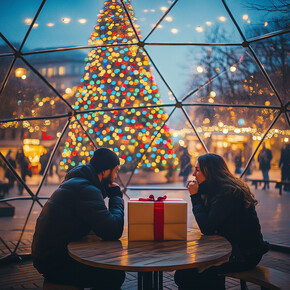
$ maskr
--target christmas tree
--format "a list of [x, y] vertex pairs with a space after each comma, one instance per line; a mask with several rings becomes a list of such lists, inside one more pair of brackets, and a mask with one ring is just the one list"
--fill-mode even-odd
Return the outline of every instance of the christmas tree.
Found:
[[[76, 111], [88, 111], [88, 113], [76, 115], [98, 147], [108, 147], [115, 151], [120, 158], [122, 166], [120, 170], [132, 170], [137, 166], [157, 172], [171, 166], [175, 167], [178, 163], [168, 125], [162, 127], [168, 116], [160, 106], [148, 108], [149, 105], [162, 105], [157, 86], [152, 75], [149, 63], [149, 58], [141, 48], [137, 48], [138, 41], [124, 8], [120, 0], [112, 0], [104, 2], [104, 9], [100, 11], [98, 22], [88, 43], [97, 47], [91, 49], [86, 59], [84, 74], [75, 96], [76, 100], [74, 107]], [[77, 122], [70, 125], [69, 136], [65, 144], [61, 165], [67, 170], [77, 165], [87, 163], [91, 157], [95, 148], [86, 134]], [[132, 7], [129, 1], [125, 1], [130, 18], [135, 21]], [[89, 112], [94, 109], [100, 109], [100, 111]], [[131, 107], [142, 107], [136, 109]], [[111, 108], [118, 108], [110, 111]]]

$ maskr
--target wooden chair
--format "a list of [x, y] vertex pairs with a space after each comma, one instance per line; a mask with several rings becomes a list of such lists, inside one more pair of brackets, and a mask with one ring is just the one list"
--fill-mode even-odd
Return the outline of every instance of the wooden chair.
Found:
[[261, 286], [261, 289], [280, 290], [290, 290], [290, 274], [274, 269], [263, 266], [258, 265], [253, 269], [247, 271], [234, 273], [226, 273], [225, 276], [235, 278], [240, 280], [241, 289], [243, 290], [248, 289], [245, 282], [250, 282], [255, 284]]
[[44, 278], [43, 286], [43, 290], [83, 290], [83, 288], [78, 287], [70, 285], [56, 284], [49, 281], [45, 279]]

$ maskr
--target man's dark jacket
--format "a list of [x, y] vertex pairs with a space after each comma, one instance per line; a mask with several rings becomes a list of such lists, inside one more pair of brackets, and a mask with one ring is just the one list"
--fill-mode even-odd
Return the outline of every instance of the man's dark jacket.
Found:
[[[269, 250], [269, 244], [263, 241], [263, 238], [259, 221], [254, 205], [246, 207], [242, 197], [238, 191], [239, 190], [227, 185], [219, 186], [205, 181], [199, 185], [198, 193], [191, 196], [193, 208], [193, 212], [196, 220], [202, 233], [209, 235], [215, 234], [223, 236], [232, 244], [232, 253], [231, 260], [243, 260], [252, 255], [262, 255]], [[205, 204], [204, 198], [205, 194], [208, 198], [208, 203]]]
[[[124, 204], [121, 191], [119, 187], [103, 188], [98, 178], [97, 173], [91, 164], [87, 164], [72, 169], [66, 176], [64, 181], [52, 195], [43, 208], [37, 221], [32, 244], [32, 254], [34, 265], [41, 274], [55, 266], [59, 266], [63, 264], [69, 259], [67, 246], [71, 241], [78, 240], [87, 235], [91, 230], [98, 236], [105, 240], [116, 240], [120, 238], [123, 232], [124, 220]], [[107, 195], [110, 197], [108, 208], [105, 206], [104, 199]]]

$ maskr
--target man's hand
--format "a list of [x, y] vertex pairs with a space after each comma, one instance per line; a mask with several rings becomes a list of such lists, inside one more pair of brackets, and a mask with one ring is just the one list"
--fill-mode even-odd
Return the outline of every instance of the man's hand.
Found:
[[113, 182], [114, 183], [108, 184], [108, 186], [109, 188], [119, 186], [120, 187], [117, 183]]
[[191, 196], [192, 195], [193, 195], [197, 193], [198, 192], [198, 188], [199, 186], [197, 182], [198, 181], [196, 181], [190, 180], [192, 181], [187, 181], [187, 182], [186, 186]]
[[121, 196], [119, 197], [123, 198], [123, 194], [121, 190], [119, 185], [117, 183], [113, 182], [113, 183], [107, 185], [107, 187], [106, 191], [109, 198], [113, 197], [114, 196]]

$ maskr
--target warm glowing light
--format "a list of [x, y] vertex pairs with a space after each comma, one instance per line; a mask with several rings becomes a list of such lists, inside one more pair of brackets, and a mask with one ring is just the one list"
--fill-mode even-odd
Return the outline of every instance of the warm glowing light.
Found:
[[146, 13], [148, 12], [148, 9], [146, 9], [142, 10]]
[[65, 18], [62, 18], [62, 22], [66, 24], [70, 23], [71, 19], [67, 17], [63, 17]]
[[266, 101], [265, 104], [265, 106], [269, 106], [270, 105], [270, 101]]
[[174, 28], [172, 30], [171, 28], [171, 33], [176, 34], [179, 32], [178, 29]]
[[285, 137], [284, 140], [284, 142], [289, 142], [289, 138], [287, 137]]
[[248, 20], [249, 16], [246, 14], [245, 14], [242, 16], [243, 20]]
[[204, 72], [204, 68], [201, 66], [197, 66], [197, 68], [196, 69], [198, 73], [203, 73]]
[[211, 26], [213, 23], [211, 21], [207, 21], [205, 22], [207, 26]]
[[222, 16], [220, 16], [219, 19], [221, 22], [225, 22], [226, 21], [226, 17]]
[[216, 92], [214, 91], [212, 91], [211, 90], [210, 95], [212, 98], [216, 97]]
[[96, 40], [95, 43], [97, 45], [103, 45], [103, 41], [101, 40]]
[[17, 68], [15, 71], [15, 76], [19, 78], [22, 78], [23, 75], [27, 76], [26, 75], [27, 72], [25, 68]]
[[24, 81], [26, 79], [26, 75], [22, 75], [21, 77]]
[[202, 146], [199, 142], [196, 146], [196, 149], [201, 150], [202, 148]]
[[32, 18], [26, 18], [24, 21], [26, 25], [31, 25], [31, 24], [33, 20]]
[[221, 127], [225, 126], [224, 125], [223, 122], [218, 122], [218, 126]]
[[198, 32], [203, 32], [204, 31], [203, 27], [199, 26], [194, 29]]
[[251, 22], [248, 18], [247, 23], [251, 23]]
[[159, 9], [162, 9], [160, 10], [164, 12], [167, 11], [168, 8], [164, 6], [163, 6]]
[[71, 88], [66, 88], [65, 93], [69, 94], [73, 91], [72, 90]]
[[214, 103], [214, 99], [210, 98], [209, 98], [208, 102], [210, 103]]
[[33, 28], [36, 28], [40, 25], [38, 23], [34, 23], [33, 26]]
[[265, 22], [264, 25], [265, 27], [268, 26], [268, 22]]
[[173, 20], [174, 19], [170, 16], [166, 16], [168, 17], [165, 17], [165, 20], [169, 22], [172, 22]]
[[179, 144], [180, 146], [184, 146], [184, 144], [185, 144], [183, 140], [179, 140]]
[[235, 72], [236, 71], [236, 67], [235, 66], [231, 66], [230, 69], [231, 72]]
[[52, 27], [56, 24], [52, 23], [47, 23], [46, 25], [49, 27]]
[[87, 23], [87, 19], [81, 18], [82, 19], [78, 19], [78, 21], [80, 24], [84, 24]]

